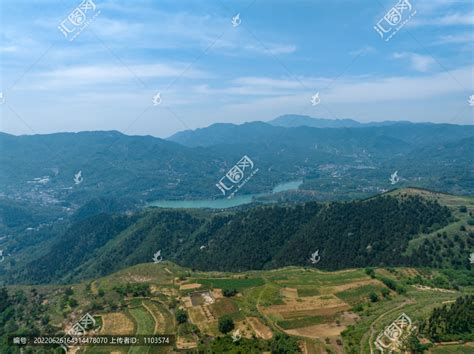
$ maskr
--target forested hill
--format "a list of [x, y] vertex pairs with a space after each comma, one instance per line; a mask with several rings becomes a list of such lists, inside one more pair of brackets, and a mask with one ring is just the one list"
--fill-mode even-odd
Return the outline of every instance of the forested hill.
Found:
[[[389, 177], [396, 170], [400, 178], [396, 187], [417, 186], [462, 195], [471, 195], [473, 175], [471, 151], [474, 147], [474, 126], [463, 126], [447, 124], [415, 124], [402, 122], [377, 126], [365, 125], [355, 127], [319, 128], [309, 126], [308, 120], [321, 127], [321, 121], [306, 117], [303, 126], [277, 126], [261, 122], [252, 122], [239, 125], [227, 124], [215, 124], [207, 128], [181, 132], [166, 140], [148, 136], [128, 136], [115, 131], [65, 133], [25, 136], [16, 136], [0, 133], [0, 163], [3, 168], [0, 174], [0, 195], [11, 201], [20, 201], [24, 204], [39, 205], [45, 210], [59, 206], [74, 210], [96, 197], [128, 198], [138, 204], [164, 199], [215, 199], [223, 196], [215, 185], [230, 168], [245, 155], [249, 156], [261, 172], [255, 175], [242, 192], [243, 194], [270, 193], [278, 184], [290, 181], [303, 180], [300, 190], [315, 192], [320, 200], [345, 200], [371, 196], [392, 187]], [[330, 121], [330, 126], [339, 126], [347, 121]]]
[[[129, 216], [96, 215], [73, 224], [65, 234], [49, 246], [49, 250], [10, 274], [10, 282], [47, 282], [70, 281], [104, 275], [135, 264], [153, 261], [153, 254], [160, 250], [164, 260], [169, 260], [185, 266], [201, 270], [237, 271], [274, 268], [291, 265], [315, 266], [322, 269], [332, 270], [352, 267], [412, 265], [426, 260], [404, 255], [410, 240], [420, 233], [433, 231], [447, 225], [453, 218], [449, 209], [433, 201], [416, 196], [403, 195], [396, 197], [385, 195], [363, 201], [341, 202], [322, 204], [312, 202], [291, 206], [272, 206], [260, 207], [238, 212], [213, 212], [157, 209]], [[316, 250], [318, 263], [312, 264], [309, 259]]]
[[425, 334], [431, 339], [435, 341], [474, 341], [474, 295], [469, 295], [464, 297], [459, 297], [453, 304], [449, 305], [444, 304], [443, 307], [435, 308], [429, 318], [421, 323], [420, 332]]

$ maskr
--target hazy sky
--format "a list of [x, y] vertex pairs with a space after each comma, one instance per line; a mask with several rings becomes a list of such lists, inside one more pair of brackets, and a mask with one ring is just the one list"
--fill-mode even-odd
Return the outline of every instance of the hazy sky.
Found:
[[[86, 19], [92, 21], [73, 41], [69, 41], [82, 27], [80, 15], [67, 18], [82, 1], [72, 0], [2, 0], [0, 4], [1, 19], [0, 48], [1, 61], [0, 86], [4, 101], [0, 106], [1, 122], [0, 131], [16, 134], [26, 134], [89, 130], [118, 130], [128, 134], [151, 135], [166, 137], [177, 131], [206, 126], [216, 122], [239, 123], [256, 120], [268, 120], [282, 114], [293, 113], [333, 119], [352, 118], [361, 121], [406, 120], [473, 124], [474, 107], [468, 104], [469, 96], [474, 94], [474, 6], [472, 1], [410, 0], [411, 9], [402, 10], [402, 20], [409, 20], [389, 41], [383, 40], [399, 26], [395, 24], [383, 39], [373, 28], [398, 1], [387, 0], [346, 0], [342, 1], [302, 0], [182, 0], [128, 1], [92, 0], [96, 7], [83, 5]], [[152, 99], [157, 92], [161, 93], [161, 104], [154, 106]], [[311, 98], [318, 91], [321, 103], [312, 106]], [[381, 26], [388, 31], [389, 25], [383, 21]], [[67, 37], [57, 28], [62, 24]]]

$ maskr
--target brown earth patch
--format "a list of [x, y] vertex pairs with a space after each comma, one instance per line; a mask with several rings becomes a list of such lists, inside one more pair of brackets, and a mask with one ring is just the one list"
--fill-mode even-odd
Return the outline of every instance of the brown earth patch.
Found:
[[139, 283], [148, 282], [152, 281], [154, 279], [151, 277], [141, 276], [135, 275], [131, 275], [127, 277], [133, 282]]
[[176, 347], [179, 349], [192, 349], [197, 348], [197, 342], [195, 341], [189, 341], [188, 339], [178, 336], [178, 337], [176, 341]]
[[134, 330], [135, 330], [133, 321], [127, 316], [123, 313], [117, 312], [119, 313], [110, 313], [101, 315], [103, 326], [102, 324], [101, 334], [110, 335], [127, 335], [134, 334]]
[[181, 285], [179, 289], [182, 290], [196, 289], [201, 287], [202, 285], [198, 283], [187, 283], [189, 284], [185, 284]]
[[227, 298], [221, 298], [211, 305], [209, 307], [216, 317], [220, 317], [226, 314], [229, 314], [237, 312], [238, 310], [236, 306], [233, 301]]
[[182, 300], [183, 304], [185, 308], [189, 308], [193, 307], [192, 302], [190, 296], [185, 296], [187, 297], [183, 297]]
[[329, 317], [338, 313], [349, 309], [349, 306], [345, 305], [335, 306], [327, 308], [323, 308], [311, 310], [304, 310], [296, 311], [280, 312], [279, 314], [285, 319], [292, 319], [304, 317], [309, 317], [318, 316]]
[[360, 317], [357, 313], [351, 312], [344, 312], [340, 315], [340, 319], [341, 323], [346, 325], [356, 323], [360, 318]]
[[209, 313], [206, 314], [203, 306], [199, 306], [197, 307], [192, 307], [188, 309], [189, 317], [192, 323], [196, 325], [203, 333], [209, 334], [213, 334], [213, 329], [216, 325], [217, 322], [213, 316], [209, 316]]
[[420, 285], [413, 285], [417, 290], [426, 291], [433, 291], [447, 293], [455, 293], [455, 291], [446, 289], [438, 288], [434, 288], [426, 286]]
[[213, 297], [217, 300], [218, 299], [220, 299], [224, 297], [223, 294], [222, 289], [215, 288], [217, 289], [213, 289], [212, 292]]
[[297, 329], [285, 330], [286, 333], [293, 335], [316, 339], [324, 340], [324, 338], [329, 337], [337, 337], [341, 335], [339, 334], [347, 328], [343, 325], [337, 326], [336, 323], [329, 323], [327, 324], [320, 324]]
[[247, 317], [246, 319], [247, 321], [254, 331], [257, 337], [267, 340], [271, 339], [273, 336], [273, 334], [269, 327], [265, 326], [258, 317]]
[[296, 288], [291, 288], [285, 287], [280, 290], [281, 294], [283, 297], [295, 299], [298, 298], [298, 292]]
[[351, 289], [366, 285], [372, 284], [375, 285], [379, 285], [383, 284], [379, 281], [375, 279], [362, 279], [364, 280], [360, 280], [345, 284], [342, 284], [337, 286], [331, 287], [331, 292], [335, 293], [340, 292]]
[[93, 281], [91, 284], [91, 291], [93, 295], [98, 295], [98, 290], [96, 281]]
[[178, 295], [178, 291], [172, 288], [159, 288], [160, 292], [165, 295], [168, 296], [173, 297]]
[[240, 335], [244, 338], [248, 338], [248, 339], [252, 338], [253, 333], [252, 328], [248, 323], [248, 322], [244, 320], [245, 321], [239, 321], [235, 322], [235, 328], [232, 332], [228, 333], [231, 334], [235, 332], [238, 328]]
[[351, 308], [348, 304], [333, 295], [322, 295], [318, 296], [312, 296], [295, 299], [289, 298], [284, 298], [285, 305], [272, 305], [262, 310], [266, 313], [271, 314], [278, 314], [282, 316], [286, 319], [290, 318], [312, 316], [325, 316], [334, 314]]
[[406, 268], [404, 269], [400, 269], [401, 273], [408, 275], [406, 276], [414, 277], [421, 274], [414, 268]]

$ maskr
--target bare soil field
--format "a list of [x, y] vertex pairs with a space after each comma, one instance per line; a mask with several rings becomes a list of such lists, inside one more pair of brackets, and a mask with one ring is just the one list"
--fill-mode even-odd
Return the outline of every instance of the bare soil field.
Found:
[[298, 297], [298, 292], [296, 288], [282, 288], [280, 291], [282, 296], [286, 298], [292, 298], [294, 299]]
[[375, 279], [364, 279], [362, 280], [354, 281], [349, 283], [336, 286], [330, 288], [330, 292], [332, 293], [336, 293], [355, 288], [362, 286], [371, 284], [374, 285], [382, 285], [384, 284]]
[[271, 339], [273, 336], [273, 334], [269, 327], [265, 326], [258, 317], [247, 317], [246, 319], [247, 321], [254, 331], [257, 337], [267, 340]]
[[348, 304], [333, 295], [320, 295], [322, 296], [317, 296], [298, 298], [284, 298], [285, 305], [272, 305], [264, 309], [263, 311], [268, 314], [277, 314], [286, 319], [298, 317], [315, 316], [328, 316], [351, 308]]
[[212, 290], [212, 294], [215, 299], [220, 299], [224, 297], [223, 294], [222, 289], [220, 289], [216, 288]]
[[332, 337], [339, 337], [341, 332], [347, 328], [347, 327], [343, 325], [337, 326], [336, 323], [329, 323], [327, 324], [320, 324], [297, 329], [285, 330], [286, 333], [293, 335], [323, 340], [327, 337], [331, 338]]
[[198, 283], [187, 283], [189, 284], [185, 284], [181, 285], [179, 289], [182, 290], [196, 289], [201, 287], [202, 285]]
[[101, 315], [102, 319], [102, 323], [103, 323], [101, 331], [102, 334], [111, 335], [127, 335], [135, 333], [134, 323], [128, 316], [123, 313], [110, 313]]

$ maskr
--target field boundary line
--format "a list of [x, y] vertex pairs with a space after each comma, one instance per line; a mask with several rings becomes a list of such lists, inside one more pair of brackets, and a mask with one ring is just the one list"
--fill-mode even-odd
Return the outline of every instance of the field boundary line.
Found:
[[150, 313], [153, 318], [155, 322], [155, 326], [153, 335], [158, 333], [158, 320], [155, 316], [153, 312], [154, 311], [151, 311], [149, 307], [146, 305], [144, 301], [142, 301], [142, 304], [145, 309]]

